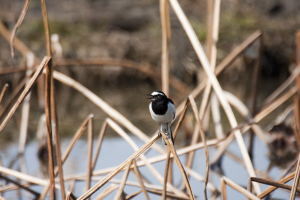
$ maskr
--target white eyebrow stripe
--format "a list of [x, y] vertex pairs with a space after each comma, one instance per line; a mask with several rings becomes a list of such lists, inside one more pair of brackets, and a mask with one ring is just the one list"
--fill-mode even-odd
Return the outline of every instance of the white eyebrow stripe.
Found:
[[153, 96], [158, 95], [162, 95], [163, 97], [164, 94], [160, 92], [155, 91], [150, 94]]

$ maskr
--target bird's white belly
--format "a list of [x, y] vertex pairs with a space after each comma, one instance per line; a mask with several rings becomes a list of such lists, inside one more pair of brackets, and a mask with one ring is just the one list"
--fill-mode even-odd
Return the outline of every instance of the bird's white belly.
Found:
[[174, 105], [170, 103], [168, 104], [168, 108], [167, 112], [163, 115], [158, 115], [154, 113], [151, 107], [152, 107], [152, 101], [149, 105], [149, 109], [151, 114], [152, 119], [158, 123], [162, 124], [166, 124], [172, 122], [174, 118], [175, 114], [175, 107]]

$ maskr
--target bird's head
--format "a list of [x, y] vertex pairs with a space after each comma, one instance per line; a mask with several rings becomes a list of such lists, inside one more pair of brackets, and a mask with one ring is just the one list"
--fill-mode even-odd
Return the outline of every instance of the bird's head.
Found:
[[151, 101], [167, 98], [167, 96], [162, 92], [160, 91], [155, 91], [150, 94], [146, 94], [151, 97], [147, 98], [153, 100]]

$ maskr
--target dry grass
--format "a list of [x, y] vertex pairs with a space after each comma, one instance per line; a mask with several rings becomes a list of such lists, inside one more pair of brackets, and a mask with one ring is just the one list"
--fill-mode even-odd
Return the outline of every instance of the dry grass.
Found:
[[[140, 71], [154, 80], [158, 78], [153, 68], [128, 60], [106, 59], [67, 60], [62, 58], [61, 45], [56, 41], [54, 49], [60, 54], [60, 58], [52, 62], [51, 44], [45, 0], [41, 0], [45, 30], [47, 54], [42, 61], [38, 60], [32, 51], [15, 36], [16, 31], [21, 24], [26, 14], [30, 1], [26, 0], [22, 13], [11, 34], [0, 22], [0, 33], [7, 41], [11, 41], [12, 56], [13, 54], [13, 45], [27, 60], [26, 70], [28, 74], [6, 102], [1, 102], [8, 85], [4, 85], [0, 97], [0, 105], [4, 105], [1, 109], [0, 118], [5, 115], [0, 126], [0, 133], [5, 134], [4, 128], [22, 102], [23, 102], [19, 148], [19, 153], [23, 154], [26, 148], [27, 127], [29, 122], [30, 103], [30, 91], [44, 70], [45, 84], [40, 80], [39, 84], [45, 92], [44, 98], [49, 158], [49, 180], [43, 180], [29, 175], [25, 173], [12, 170], [7, 167], [0, 166], [0, 178], [12, 183], [14, 186], [0, 186], [1, 192], [19, 189], [24, 189], [35, 195], [36, 198], [44, 199], [50, 190], [50, 199], [55, 199], [56, 190], [60, 191], [61, 199], [88, 199], [96, 192], [105, 185], [110, 185], [95, 198], [102, 199], [117, 189], [115, 199], [131, 199], [143, 192], [144, 199], [149, 199], [149, 193], [160, 195], [164, 199], [196, 199], [193, 189], [199, 190], [198, 185], [194, 186], [190, 184], [190, 177], [205, 183], [203, 190], [205, 198], [208, 199], [206, 188], [210, 190], [214, 195], [221, 193], [223, 199], [227, 199], [226, 186], [229, 186], [250, 199], [261, 199], [279, 187], [290, 190], [290, 199], [294, 199], [297, 192], [299, 192], [298, 184], [300, 175], [300, 165], [298, 160], [296, 171], [277, 181], [256, 177], [256, 171], [249, 155], [242, 135], [251, 128], [256, 135], [268, 146], [263, 130], [258, 123], [290, 98], [294, 97], [295, 138], [300, 145], [299, 126], [299, 87], [300, 57], [296, 58], [297, 66], [287, 80], [267, 98], [263, 102], [258, 110], [256, 104], [256, 92], [258, 83], [260, 56], [258, 56], [253, 76], [251, 109], [249, 109], [235, 96], [223, 90], [216, 76], [232, 63], [240, 54], [256, 40], [260, 40], [260, 54], [263, 43], [261, 31], [256, 31], [237, 47], [223, 60], [217, 66], [217, 45], [219, 28], [220, 0], [210, 1], [208, 21], [212, 24], [208, 25], [207, 50], [206, 54], [190, 23], [177, 0], [160, 0], [160, 10], [162, 29], [162, 52], [161, 81], [156, 81], [165, 93], [169, 95], [169, 84], [182, 95], [189, 87], [169, 73], [169, 45], [171, 37], [169, 5], [172, 7], [188, 37], [207, 75], [207, 79], [203, 81], [187, 95], [185, 100], [177, 108], [177, 120], [174, 135], [174, 140], [186, 115], [187, 109], [190, 105], [195, 119], [194, 132], [190, 144], [183, 148], [175, 150], [170, 138], [156, 132], [152, 138], [149, 137], [119, 112], [83, 85], [64, 74], [53, 70], [54, 66], [71, 65], [118, 65], [135, 69]], [[69, 143], [66, 151], [62, 156], [60, 146], [60, 137], [56, 115], [55, 90], [53, 83], [53, 78], [76, 90], [104, 111], [110, 117], [105, 119], [99, 134], [95, 152], [93, 154], [93, 114], [89, 115], [80, 126]], [[225, 155], [228, 146], [235, 137], [244, 160], [239, 160], [240, 164], [245, 167], [249, 175], [248, 191], [227, 177], [220, 176], [221, 190], [209, 181], [210, 167], [221, 162], [220, 158]], [[97, 170], [95, 168], [107, 126], [109, 126], [133, 148], [135, 152], [118, 166]], [[86, 173], [64, 176], [63, 165], [72, 149], [87, 127], [88, 132], [87, 137], [87, 162]], [[195, 151], [204, 147], [206, 168], [204, 176], [192, 168], [192, 163], [196, 159], [194, 155]], [[204, 132], [210, 121], [205, 119], [210, 111], [212, 106], [213, 117], [218, 139], [206, 140]], [[79, 198], [75, 197], [73, 193], [65, 188], [65, 181], [73, 182], [72, 189], [77, 181], [85, 180], [85, 189]], [[174, 160], [180, 171], [184, 185], [179, 188], [173, 185], [171, 164]], [[162, 185], [154, 185], [147, 182], [138, 168], [146, 165], [150, 172]], [[221, 105], [231, 126], [231, 130], [225, 135], [222, 127], [219, 106]], [[152, 164], [161, 161], [166, 161], [164, 176], [162, 176]], [[122, 127], [126, 129], [144, 142], [143, 146], [139, 148]], [[138, 191], [129, 195], [125, 195], [124, 190], [125, 185], [133, 185], [140, 187]], [[232, 106], [245, 117], [245, 123], [238, 124]], [[155, 143], [162, 135], [167, 145], [167, 151]], [[143, 155], [151, 148], [161, 155], [150, 158]], [[138, 182], [131, 182], [126, 179], [132, 170], [137, 178]], [[41, 194], [31, 189], [31, 185], [39, 185], [44, 187]], [[178, 155], [188, 154], [187, 164], [182, 164]], [[213, 146], [218, 149], [215, 154], [211, 155], [208, 150], [208, 146]], [[297, 56], [300, 50], [300, 34], [297, 33]], [[122, 180], [113, 179], [117, 174], [125, 170]], [[196, 98], [203, 92], [202, 98], [198, 111]], [[270, 185], [268, 189], [262, 192], [259, 183]], [[21, 69], [14, 69], [9, 71], [1, 71], [0, 73], [13, 73]], [[284, 183], [294, 178], [293, 186], [289, 186]], [[7, 175], [18, 178], [20, 182], [10, 179]], [[52, 134], [54, 135], [56, 145], [54, 146]], [[287, 88], [296, 82], [296, 86]], [[57, 165], [53, 165], [55, 156]], [[92, 181], [96, 182], [91, 188]], [[59, 174], [58, 180], [54, 177]]]

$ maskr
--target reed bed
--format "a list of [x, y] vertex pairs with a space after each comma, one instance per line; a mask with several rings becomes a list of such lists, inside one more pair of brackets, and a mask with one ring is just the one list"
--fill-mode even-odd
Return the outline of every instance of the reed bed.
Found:
[[[278, 188], [282, 188], [289, 191], [291, 199], [295, 199], [296, 194], [300, 191], [298, 185], [300, 174], [300, 163], [298, 159], [278, 181], [257, 177], [258, 171], [253, 164], [253, 136], [255, 135], [270, 149], [267, 137], [259, 122], [293, 97], [294, 135], [296, 142], [300, 145], [299, 125], [300, 57], [300, 33], [296, 34], [297, 57], [296, 61], [297, 65], [287, 80], [258, 106], [256, 100], [259, 77], [259, 69], [263, 44], [263, 34], [258, 30], [253, 33], [217, 64], [217, 46], [219, 29], [220, 0], [208, 1], [207, 51], [205, 52], [193, 28], [177, 0], [159, 0], [162, 36], [162, 51], [161, 74], [151, 67], [133, 61], [108, 58], [86, 59], [63, 59], [60, 41], [53, 39], [51, 43], [45, 0], [41, 0], [43, 19], [45, 28], [46, 48], [47, 55], [41, 61], [16, 35], [17, 28], [21, 26], [31, 1], [26, 0], [21, 14], [15, 27], [11, 33], [0, 21], [0, 33], [11, 45], [11, 52], [14, 57], [14, 48], [19, 51], [27, 61], [26, 68], [0, 70], [0, 74], [13, 73], [26, 70], [26, 75], [7, 100], [3, 101], [8, 85], [3, 85], [0, 97], [1, 118], [0, 135], [6, 134], [5, 127], [22, 103], [21, 127], [20, 131], [19, 148], [21, 158], [26, 148], [27, 129], [29, 121], [30, 105], [30, 92], [36, 83], [44, 92], [44, 105], [45, 127], [47, 134], [48, 164], [48, 181], [28, 174], [26, 170], [16, 171], [7, 166], [0, 166], [0, 178], [8, 183], [0, 186], [0, 199], [4, 199], [5, 192], [15, 190], [25, 190], [34, 195], [34, 199], [44, 199], [49, 195], [51, 200], [56, 198], [58, 191], [61, 199], [103, 199], [115, 191], [114, 199], [133, 199], [138, 195], [143, 195], [143, 199], [150, 199], [149, 194], [155, 194], [164, 199], [199, 199], [194, 194], [194, 190], [203, 191], [205, 199], [236, 199], [227, 195], [226, 185], [250, 199], [262, 199]], [[157, 131], [150, 137], [142, 131], [128, 119], [101, 98], [77, 81], [66, 75], [54, 70], [54, 67], [71, 65], [94, 65], [98, 66], [113, 65], [135, 69], [150, 77], [168, 96], [170, 86], [181, 95], [186, 95], [184, 101], [177, 107], [174, 134], [175, 141], [189, 108], [195, 121], [191, 144], [176, 150], [171, 140]], [[82, 123], [74, 134], [65, 152], [61, 152], [60, 136], [56, 110], [55, 93], [53, 79], [75, 89], [109, 116], [104, 120], [93, 153], [93, 140], [96, 133], [93, 127], [94, 117], [91, 113]], [[191, 43], [207, 77], [199, 83], [197, 87], [191, 88], [171, 74], [169, 68], [169, 45], [171, 41], [171, 30], [169, 9], [172, 8]], [[254, 68], [251, 92], [251, 107], [249, 108], [233, 94], [223, 90], [218, 80], [217, 76], [251, 45], [258, 40], [260, 44]], [[104, 137], [108, 127], [118, 134], [135, 152], [118, 166], [100, 169], [95, 168], [100, 153]], [[70, 175], [64, 175], [63, 166], [74, 146], [82, 135], [87, 128], [87, 154], [86, 172]], [[221, 164], [223, 156], [232, 156], [248, 173], [248, 185], [247, 189], [225, 176], [217, 173], [212, 169]], [[200, 173], [192, 166], [195, 160], [200, 158], [195, 156], [196, 150], [204, 148], [204, 152], [200, 159], [205, 165], [205, 173]], [[212, 111], [212, 122], [215, 128], [216, 138], [208, 140], [205, 134], [210, 122], [210, 111]], [[172, 163], [178, 167], [182, 178], [182, 185], [174, 185]], [[161, 185], [156, 185], [148, 181], [140, 170], [141, 166], [146, 166], [150, 173]], [[228, 151], [228, 146], [236, 139], [242, 159], [238, 158]], [[231, 127], [226, 134], [221, 122], [220, 105], [224, 111]], [[74, 187], [80, 181], [85, 181], [84, 191], [77, 198], [74, 194]], [[163, 177], [153, 164], [162, 161], [166, 162]], [[128, 131], [145, 143], [140, 149], [129, 135]], [[127, 184], [137, 187], [137, 191], [131, 194], [125, 194], [124, 189]], [[245, 121], [239, 125], [233, 111], [233, 107], [244, 117]], [[220, 185], [215, 185], [209, 178], [213, 172], [219, 175]], [[248, 151], [242, 134], [250, 134], [250, 142]], [[155, 143], [162, 136], [167, 145], [165, 149]], [[160, 155], [149, 158], [146, 153], [150, 148]], [[191, 177], [198, 182], [204, 182], [204, 187], [199, 189], [199, 184], [194, 185], [190, 183]], [[135, 175], [137, 182], [126, 180], [131, 172]], [[179, 159], [178, 155], [186, 155], [187, 159], [184, 163]], [[36, 191], [32, 187], [37, 185], [43, 187], [43, 191]], [[265, 184], [271, 186], [263, 192], [260, 184]], [[124, 171], [122, 180], [116, 179], [116, 175]], [[284, 184], [294, 178], [292, 186]], [[103, 186], [107, 187], [99, 194], [95, 195]], [[213, 155], [208, 147], [217, 149]], [[66, 182], [71, 183], [70, 187], [66, 188]], [[52, 51], [56, 51], [56, 57], [52, 56]], [[211, 195], [207, 194], [207, 188]]]

